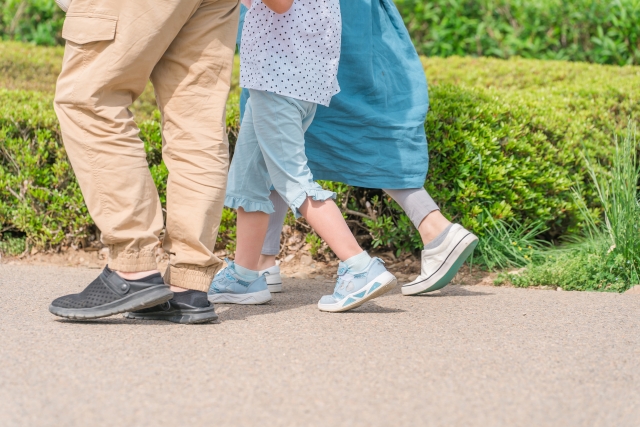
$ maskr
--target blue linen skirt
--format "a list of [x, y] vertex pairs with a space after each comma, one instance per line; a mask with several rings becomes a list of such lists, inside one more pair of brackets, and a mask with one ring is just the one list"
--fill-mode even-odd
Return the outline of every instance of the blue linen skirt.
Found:
[[[314, 121], [305, 134], [305, 144], [308, 163], [315, 179], [341, 182], [359, 187], [398, 189], [423, 187], [428, 168], [428, 151], [424, 125], [429, 103], [426, 78], [421, 63], [399, 13], [392, 0], [340, 0], [343, 25], [341, 55], [338, 76], [341, 92], [333, 97], [329, 107], [318, 106]], [[243, 90], [241, 101], [241, 115], [247, 98], [247, 91]], [[238, 38], [239, 45], [245, 8], [243, 7]]]

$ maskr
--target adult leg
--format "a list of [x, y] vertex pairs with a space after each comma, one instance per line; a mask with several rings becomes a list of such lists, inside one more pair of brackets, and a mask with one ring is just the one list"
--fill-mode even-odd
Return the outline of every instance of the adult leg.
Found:
[[[122, 0], [74, 0], [64, 23], [63, 37], [67, 39], [62, 70], [58, 81], [54, 105], [60, 121], [64, 143], [90, 212], [102, 232], [103, 242], [110, 248], [109, 267], [98, 280], [85, 289], [86, 295], [73, 295], [58, 303], [74, 310], [80, 305], [93, 304], [89, 301], [103, 285], [109, 287], [101, 301], [116, 307], [110, 312], [91, 313], [83, 318], [96, 317], [147, 307], [150, 303], [118, 305], [122, 301], [139, 293], [143, 278], [128, 273], [148, 274], [156, 271], [155, 252], [163, 222], [159, 198], [148, 168], [143, 144], [129, 107], [143, 90], [151, 74], [188, 22], [201, 9], [224, 1], [180, 0], [165, 1], [161, 5], [149, 0], [133, 2]], [[216, 96], [214, 92], [204, 93], [213, 86], [212, 80], [225, 68], [222, 64], [212, 72], [190, 62], [190, 70], [200, 70], [200, 76], [189, 89], [174, 93], [174, 99], [184, 96]], [[228, 0], [224, 8], [218, 9], [219, 18], [229, 20], [230, 41], [222, 43], [228, 47], [228, 62], [232, 62], [234, 22], [238, 2]], [[183, 287], [199, 287], [201, 280], [180, 280], [177, 284]], [[155, 303], [171, 298], [169, 290]], [[171, 131], [165, 125], [165, 139], [169, 139]], [[155, 284], [160, 274], [150, 274]], [[210, 230], [201, 230], [202, 237], [210, 234]], [[215, 163], [221, 167], [226, 163], [222, 160]], [[211, 117], [201, 117], [202, 121], [208, 121]], [[192, 230], [183, 230], [184, 236]], [[137, 281], [128, 282], [121, 277]], [[210, 47], [216, 44], [210, 39]], [[210, 182], [204, 186], [216, 185]]]
[[225, 125], [225, 106], [229, 90], [239, 7], [237, 0], [203, 0], [155, 67], [151, 77], [163, 118], [163, 158], [169, 171], [167, 190], [167, 216], [164, 248], [170, 255], [170, 264], [164, 278], [177, 292], [179, 288], [190, 289], [176, 294], [167, 307], [160, 306], [127, 314], [129, 318], [150, 320], [161, 319], [184, 323], [198, 323], [215, 320], [217, 316], [207, 297], [211, 282], [222, 263], [213, 253], [224, 202], [229, 156]]
[[163, 247], [170, 256], [170, 263], [164, 279], [173, 286], [207, 292], [214, 274], [221, 268], [222, 262], [213, 253], [224, 204], [229, 158], [225, 119], [225, 107], [230, 88], [239, 6], [237, 0], [203, 0], [183, 27], [155, 67], [151, 76], [163, 120], [163, 158], [168, 169], [166, 234]]

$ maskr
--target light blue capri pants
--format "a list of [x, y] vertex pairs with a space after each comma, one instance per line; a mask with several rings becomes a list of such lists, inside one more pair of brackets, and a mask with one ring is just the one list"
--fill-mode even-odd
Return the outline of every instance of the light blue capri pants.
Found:
[[315, 182], [308, 166], [305, 151], [304, 133], [312, 123], [317, 108], [317, 104], [267, 92], [249, 89], [250, 95], [248, 100], [229, 173], [225, 206], [236, 209], [241, 207], [247, 212], [264, 212], [270, 214], [274, 212], [274, 207], [269, 195], [273, 187], [298, 218], [301, 216], [299, 208], [309, 197], [321, 201], [336, 197], [335, 193], [324, 190]]

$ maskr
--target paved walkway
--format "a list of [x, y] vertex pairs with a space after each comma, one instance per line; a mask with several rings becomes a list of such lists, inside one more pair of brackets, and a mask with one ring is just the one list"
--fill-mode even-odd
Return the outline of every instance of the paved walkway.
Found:
[[285, 293], [276, 295], [269, 305], [253, 307], [219, 306], [219, 324], [187, 326], [158, 322], [138, 322], [116, 317], [81, 324], [55, 319], [46, 309], [52, 298], [81, 289], [99, 270], [50, 267], [0, 265], [1, 312], [0, 317], [0, 425], [5, 426], [331, 426], [640, 426], [640, 295], [564, 292], [453, 285], [434, 295], [409, 298], [396, 291], [354, 311], [342, 314], [319, 313], [315, 305], [320, 296], [331, 291], [332, 284], [324, 281], [287, 281]]

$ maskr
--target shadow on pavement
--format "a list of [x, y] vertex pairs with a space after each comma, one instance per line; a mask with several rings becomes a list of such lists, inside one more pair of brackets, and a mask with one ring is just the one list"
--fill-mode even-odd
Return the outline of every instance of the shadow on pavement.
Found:
[[494, 294], [490, 292], [485, 292], [471, 291], [466, 288], [459, 286], [453, 285], [449, 285], [441, 290], [430, 293], [417, 295], [412, 297], [429, 298], [447, 297], [466, 296], [489, 296]]
[[[110, 325], [133, 325], [138, 326], [140, 325], [157, 326], [176, 325], [174, 323], [158, 320], [139, 320], [129, 319], [115, 315], [115, 316], [89, 320], [54, 319], [54, 321], [60, 324], [89, 325], [103, 326]], [[220, 323], [218, 321], [210, 323]]]
[[[333, 289], [333, 283], [318, 283], [313, 281], [293, 280], [287, 280], [284, 292], [272, 294], [272, 302], [260, 305], [248, 305], [216, 304], [216, 311], [219, 316], [219, 320], [208, 324], [214, 324], [226, 321], [237, 320], [243, 320], [253, 316], [263, 316], [289, 310], [293, 310], [307, 306], [313, 310], [317, 310], [316, 306], [318, 301], [323, 295], [330, 294]], [[92, 320], [55, 319], [59, 324], [111, 325], [147, 325], [151, 326], [168, 325], [166, 321], [126, 319], [120, 315]], [[380, 306], [377, 302], [383, 302], [386, 297], [400, 295], [400, 286], [376, 300], [365, 303], [361, 307], [340, 314], [356, 315], [361, 314], [390, 314], [407, 312], [402, 309]], [[432, 293], [401, 298], [433, 298], [471, 296], [489, 296], [493, 293], [485, 291], [473, 291], [463, 286], [451, 285]]]

